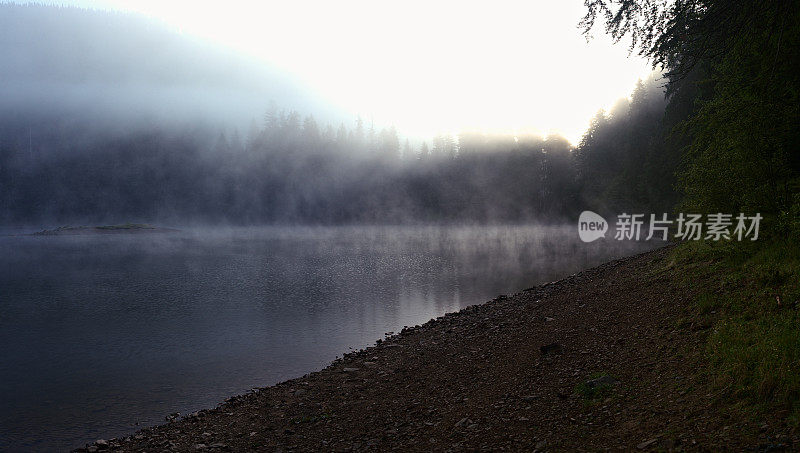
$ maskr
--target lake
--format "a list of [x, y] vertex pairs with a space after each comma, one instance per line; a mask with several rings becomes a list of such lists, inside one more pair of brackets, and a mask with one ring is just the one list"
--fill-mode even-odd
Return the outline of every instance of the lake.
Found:
[[464, 307], [563, 277], [608, 260], [653, 248], [660, 243], [604, 240], [586, 244], [579, 241], [575, 225], [562, 226], [420, 227], [288, 227], [189, 229], [176, 233], [63, 236], [0, 236], [0, 436], [0, 450], [68, 450], [93, 440], [129, 434], [141, 427], [164, 422], [165, 415], [213, 407], [225, 398], [323, 368], [341, 353], [369, 346], [384, 335]]

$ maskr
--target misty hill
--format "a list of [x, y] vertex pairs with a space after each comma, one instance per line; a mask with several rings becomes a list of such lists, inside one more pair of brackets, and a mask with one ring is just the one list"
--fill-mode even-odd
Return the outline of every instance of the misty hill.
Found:
[[53, 6], [0, 4], [0, 114], [30, 117], [60, 113], [93, 120], [110, 119], [155, 118], [159, 121], [203, 118], [241, 125], [262, 114], [271, 99], [290, 108], [319, 111], [324, 108], [308, 94], [307, 90], [276, 69], [221, 47], [177, 32], [163, 23], [139, 15]]
[[[282, 74], [233, 53], [180, 35], [161, 24], [137, 16], [68, 8], [4, 5], [0, 7], [0, 97], [0, 222], [20, 224], [89, 224], [130, 222], [182, 224], [188, 222], [249, 224], [276, 223], [538, 222], [571, 219], [584, 208], [596, 210], [671, 205], [672, 192], [650, 188], [652, 181], [670, 181], [672, 170], [658, 146], [664, 105], [663, 89], [656, 80], [648, 80], [607, 114], [600, 112], [578, 148], [561, 137], [512, 134], [492, 135], [473, 132], [433, 137], [430, 143], [412, 144], [391, 127], [380, 130], [361, 120], [329, 123], [328, 107], [315, 103]], [[230, 128], [241, 117], [249, 127]], [[267, 94], [279, 101], [269, 107]]]

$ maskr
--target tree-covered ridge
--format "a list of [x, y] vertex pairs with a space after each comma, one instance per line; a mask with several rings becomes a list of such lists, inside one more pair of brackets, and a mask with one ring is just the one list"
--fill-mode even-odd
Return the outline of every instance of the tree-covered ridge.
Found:
[[212, 134], [206, 129], [163, 129], [150, 125], [122, 134], [113, 133], [95, 134], [64, 120], [55, 119], [38, 126], [51, 132], [31, 143], [26, 120], [6, 121], [0, 151], [0, 204], [5, 222], [18, 222], [127, 219], [247, 223], [274, 222], [309, 222], [313, 223], [454, 221], [473, 222], [521, 221], [570, 214], [577, 194], [574, 154], [569, 143], [561, 137], [470, 135], [469, 146], [458, 147], [459, 137], [444, 135], [433, 138], [431, 146], [402, 140], [393, 127], [378, 130], [358, 119], [352, 127], [320, 125], [310, 116], [303, 118], [298, 112], [270, 110], [261, 126], [254, 125], [244, 138], [237, 132]]
[[581, 24], [588, 34], [599, 20], [616, 40], [630, 38], [632, 49], [647, 57], [666, 73], [668, 101], [663, 142], [656, 143], [652, 150], [661, 145], [671, 164], [679, 163], [676, 172], [681, 209], [709, 212], [763, 211], [777, 217], [779, 224], [795, 223], [800, 215], [798, 195], [798, 175], [800, 171], [800, 98], [800, 72], [797, 67], [800, 60], [800, 3], [792, 0], [771, 0], [760, 2], [747, 2], [680, 0], [669, 2], [645, 0], [586, 0], [587, 14]]
[[0, 204], [4, 221], [17, 223], [49, 221], [113, 222], [121, 220], [253, 223], [294, 222], [304, 223], [507, 222], [572, 220], [583, 208], [601, 211], [668, 210], [675, 201], [669, 155], [659, 154], [664, 104], [662, 81], [654, 78], [639, 83], [629, 99], [621, 99], [610, 112], [599, 112], [577, 149], [562, 137], [525, 134], [488, 134], [476, 131], [439, 135], [419, 144], [400, 136], [393, 126], [379, 129], [358, 117], [353, 124], [319, 124], [312, 116], [271, 106], [259, 124], [254, 121], [248, 132], [210, 132], [219, 129], [207, 124], [193, 124], [184, 128], [163, 127], [150, 123], [133, 124], [122, 132], [60, 115], [24, 117], [7, 115], [0, 128]]
[[662, 79], [652, 78], [645, 82], [639, 81], [629, 100], [620, 100], [610, 112], [599, 111], [592, 120], [576, 151], [580, 189], [585, 207], [614, 212], [669, 212], [675, 204], [677, 195], [674, 186], [676, 162], [664, 140], [667, 127], [664, 113], [665, 103]]
[[74, 111], [31, 112], [17, 109], [0, 111], [0, 218], [15, 222], [83, 219], [97, 221], [169, 219], [243, 223], [274, 222], [346, 222], [467, 221], [490, 222], [571, 219], [583, 209], [611, 212], [762, 212], [785, 226], [798, 218], [798, 90], [798, 2], [745, 3], [681, 1], [673, 2], [588, 0], [588, 13], [582, 24], [587, 33], [601, 20], [614, 38], [634, 37], [631, 45], [663, 70], [663, 78], [640, 82], [629, 97], [607, 112], [598, 112], [577, 148], [557, 137], [469, 132], [437, 136], [423, 143], [411, 142], [391, 127], [379, 129], [359, 119], [354, 124], [325, 125], [299, 113], [271, 108], [260, 124], [254, 124], [247, 133], [219, 134], [216, 124], [196, 122], [180, 127], [141, 122], [109, 127], [95, 116], [77, 117]]
[[661, 131], [654, 132], [655, 143], [642, 155], [660, 149], [668, 155], [666, 170], [674, 174], [678, 210], [704, 213], [725, 212], [762, 212], [767, 227], [757, 242], [694, 241], [675, 249], [669, 267], [675, 265], [684, 286], [700, 290], [691, 319], [705, 319], [714, 328], [709, 330], [704, 373], [721, 407], [732, 407], [731, 416], [747, 420], [761, 420], [766, 413], [776, 415], [777, 422], [795, 433], [800, 419], [800, 380], [796, 371], [800, 366], [800, 313], [797, 309], [800, 291], [800, 126], [800, 2], [793, 0], [771, 0], [752, 2], [677, 0], [670, 2], [647, 0], [586, 0], [588, 13], [581, 24], [588, 33], [599, 19], [614, 39], [631, 38], [632, 47], [666, 71], [668, 99]]

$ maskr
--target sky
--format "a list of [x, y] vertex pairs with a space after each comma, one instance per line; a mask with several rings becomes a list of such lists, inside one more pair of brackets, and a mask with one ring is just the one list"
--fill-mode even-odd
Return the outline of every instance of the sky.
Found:
[[599, 29], [588, 43], [577, 26], [584, 13], [583, 0], [495, 0], [491, 2], [427, 1], [263, 1], [234, 0], [218, 1], [176, 0], [63, 0], [44, 3], [139, 12], [162, 20], [182, 32], [209, 40], [275, 65], [305, 83], [321, 97], [379, 127], [394, 124], [403, 135], [424, 139], [439, 133], [457, 133], [464, 130], [510, 133], [532, 132], [541, 134], [560, 133], [576, 145], [592, 116], [601, 108], [609, 109], [619, 98], [629, 96], [637, 80], [651, 73], [650, 64], [634, 54], [630, 56], [625, 43], [614, 45]]

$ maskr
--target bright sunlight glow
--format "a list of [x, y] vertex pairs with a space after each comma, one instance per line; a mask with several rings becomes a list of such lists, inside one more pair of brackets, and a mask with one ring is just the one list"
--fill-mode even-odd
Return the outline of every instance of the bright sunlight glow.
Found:
[[78, 0], [71, 2], [52, 2], [88, 7], [134, 11], [162, 19], [183, 32], [214, 41], [269, 62], [295, 75], [326, 99], [380, 126], [393, 123], [405, 135], [424, 139], [441, 132], [456, 133], [463, 129], [504, 132], [560, 133], [576, 144], [592, 116], [601, 108], [607, 108], [631, 92], [637, 79], [647, 77], [651, 68], [642, 58], [629, 54], [626, 44], [613, 45], [600, 29], [588, 44], [576, 25], [585, 12], [582, 0], [495, 0], [491, 2], [408, 0], [395, 2], [375, 1], [266, 1], [230, 0], [213, 2], [190, 0]]

